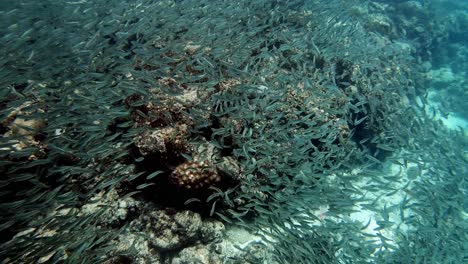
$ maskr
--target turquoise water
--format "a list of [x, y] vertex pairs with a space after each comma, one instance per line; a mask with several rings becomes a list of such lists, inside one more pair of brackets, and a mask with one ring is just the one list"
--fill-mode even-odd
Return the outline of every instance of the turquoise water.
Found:
[[464, 1], [305, 1], [149, 0], [127, 1], [21, 1], [0, 2], [0, 242], [0, 258], [3, 263], [467, 263], [468, 259], [466, 226], [467, 123], [468, 4]]

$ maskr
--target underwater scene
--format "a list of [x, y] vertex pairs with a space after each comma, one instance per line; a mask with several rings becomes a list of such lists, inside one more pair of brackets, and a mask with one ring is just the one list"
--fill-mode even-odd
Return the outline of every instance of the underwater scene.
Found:
[[468, 0], [455, 0], [1, 0], [0, 11], [0, 263], [213, 264], [454, 263], [468, 263], [468, 131]]

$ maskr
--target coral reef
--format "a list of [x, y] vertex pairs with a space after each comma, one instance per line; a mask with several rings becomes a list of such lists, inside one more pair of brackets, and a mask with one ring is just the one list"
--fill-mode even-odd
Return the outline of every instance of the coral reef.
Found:
[[148, 236], [148, 239], [152, 246], [156, 248], [160, 252], [162, 252], [181, 248], [186, 245], [195, 243], [199, 238], [201, 231], [202, 223], [200, 215], [197, 214], [190, 211], [186, 211], [178, 212], [174, 215], [169, 215], [161, 211], [154, 211], [141, 216], [138, 220], [131, 223], [130, 230], [138, 232], [145, 231]]
[[221, 178], [214, 167], [207, 161], [188, 161], [176, 167], [172, 173], [170, 177], [170, 181], [177, 186], [183, 189], [188, 190], [196, 190], [206, 188], [215, 184], [221, 181]]
[[[393, 262], [452, 262], [463, 257], [463, 228], [463, 176], [467, 174], [464, 132], [446, 130], [428, 99], [430, 69], [439, 78], [434, 87], [464, 99], [465, 62], [456, 57], [465, 57], [466, 13], [459, 11], [446, 16], [431, 9], [427, 1], [268, 1], [222, 1], [200, 0], [43, 2], [26, 0], [0, 4], [1, 41], [0, 94], [0, 213], [0, 253], [4, 263], [288, 263]], [[367, 224], [360, 218], [351, 218], [358, 205], [376, 216]], [[401, 203], [381, 204], [395, 193], [402, 194]], [[381, 174], [388, 163], [398, 164], [402, 170]], [[448, 101], [463, 109], [463, 99]], [[398, 240], [387, 236], [392, 230], [401, 235]], [[439, 243], [434, 238], [448, 238]]]
[[42, 117], [31, 117], [44, 113], [44, 110], [40, 109], [34, 111], [28, 110], [40, 103], [37, 102], [27, 101], [13, 110], [1, 121], [1, 125], [3, 128], [2, 138], [8, 140], [12, 146], [3, 149], [3, 151], [9, 150], [11, 156], [14, 156], [14, 152], [23, 150], [31, 147], [37, 149], [26, 159], [33, 160], [37, 160], [46, 156], [46, 146], [41, 141], [43, 138], [42, 132], [47, 123]]
[[169, 127], [167, 126], [162, 128], [149, 130], [145, 130], [140, 134], [136, 138], [136, 142], [135, 144], [142, 156], [159, 155], [164, 156], [169, 158], [172, 156], [178, 155], [180, 153], [191, 153], [191, 148], [187, 141], [188, 134], [188, 130], [187, 125], [181, 124], [174, 127]]
[[[131, 221], [126, 234], [115, 238], [115, 250], [112, 254], [118, 256], [127, 256], [128, 252], [132, 252], [132, 246], [135, 251], [130, 258], [133, 263], [182, 263], [192, 263], [196, 262], [217, 264], [226, 263], [227, 258], [232, 261], [228, 263], [243, 263], [247, 259], [252, 259], [257, 254], [256, 259], [261, 262], [267, 260], [269, 255], [267, 250], [258, 248], [254, 250], [256, 237], [244, 232], [242, 236], [232, 231], [226, 233], [224, 224], [214, 220], [203, 220], [200, 215], [191, 211], [182, 211], [176, 212], [169, 209], [160, 209], [143, 206], [138, 207], [139, 216]], [[116, 261], [114, 257], [109, 262]]]

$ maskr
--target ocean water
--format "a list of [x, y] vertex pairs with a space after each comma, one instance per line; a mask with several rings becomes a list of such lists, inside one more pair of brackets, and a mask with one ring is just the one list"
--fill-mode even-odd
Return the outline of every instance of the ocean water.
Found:
[[468, 143], [468, 1], [440, 0], [401, 1], [379, 0], [256, 0], [252, 1], [200, 0], [0, 1], [0, 263], [237, 263], [468, 263], [467, 207]]

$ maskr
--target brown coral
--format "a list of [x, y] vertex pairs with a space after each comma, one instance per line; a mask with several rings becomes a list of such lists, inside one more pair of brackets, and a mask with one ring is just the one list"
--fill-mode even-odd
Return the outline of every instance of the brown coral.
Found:
[[197, 190], [204, 189], [220, 181], [221, 179], [216, 170], [209, 162], [205, 161], [201, 162], [195, 161], [187, 161], [176, 167], [176, 168], [170, 176], [170, 181], [175, 185], [186, 190]]

